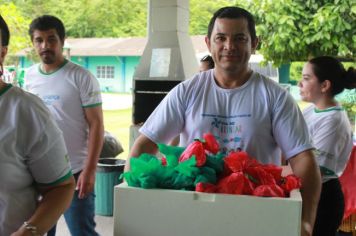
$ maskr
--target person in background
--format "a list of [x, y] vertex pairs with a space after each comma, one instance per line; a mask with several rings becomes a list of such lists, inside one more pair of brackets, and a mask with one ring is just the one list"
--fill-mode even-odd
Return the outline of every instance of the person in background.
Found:
[[[0, 179], [0, 235], [9, 236], [42, 235], [55, 224], [59, 217], [69, 206], [72, 199], [75, 185], [74, 180], [68, 160], [67, 152], [61, 132], [43, 102], [37, 97], [7, 83], [0, 79]], [[0, 14], [0, 77], [2, 77], [4, 60], [6, 55], [10, 37], [8, 26]]]
[[200, 63], [199, 70], [200, 72], [205, 71], [211, 69], [215, 68], [214, 67], [214, 63], [213, 58], [209, 55], [208, 55], [204, 56], [204, 57], [200, 59]]
[[44, 101], [54, 117], [63, 134], [76, 182], [76, 189], [72, 203], [69, 209], [65, 212], [64, 217], [72, 236], [83, 235], [89, 236], [94, 235], [98, 235], [95, 229], [96, 224], [94, 220], [95, 202], [94, 188], [96, 168], [100, 153], [102, 149], [104, 132], [101, 94], [99, 84], [95, 77], [87, 70], [65, 59], [62, 52], [65, 38], [65, 29], [61, 20], [54, 16], [48, 15], [43, 15], [33, 20], [30, 25], [29, 30], [29, 34], [34, 47], [42, 62], [29, 68], [25, 76], [26, 89], [31, 92], [37, 95]]
[[204, 133], [210, 132], [216, 137], [220, 145], [222, 153], [227, 154], [232, 151], [243, 150], [261, 162], [281, 165], [281, 151], [290, 164], [294, 174], [300, 177], [302, 182], [301, 192], [303, 200], [301, 232], [303, 236], [311, 235], [314, 223], [321, 186], [321, 178], [319, 169], [312, 151], [311, 140], [303, 116], [294, 100], [288, 92], [273, 81], [251, 70], [248, 65], [249, 58], [258, 45], [258, 39], [256, 35], [254, 17], [247, 11], [238, 7], [224, 7], [215, 12], [208, 26], [208, 34], [205, 39], [208, 48], [215, 62], [215, 69], [198, 73], [190, 79], [184, 81], [171, 90], [146, 121], [140, 130], [141, 135], [136, 139], [126, 163], [125, 170], [130, 170], [130, 158], [138, 157], [143, 153], [155, 154], [157, 150], [157, 143], [167, 143], [175, 137], [180, 134], [180, 146], [186, 146], [196, 138], [202, 138]]
[[312, 138], [318, 163], [321, 171], [322, 179], [322, 188], [314, 230], [313, 236], [335, 236], [337, 230], [342, 220], [344, 211], [344, 198], [339, 179], [345, 168], [353, 145], [352, 138], [352, 129], [349, 120], [345, 111], [335, 98], [336, 95], [340, 93], [346, 88], [351, 89], [356, 87], [356, 74], [354, 69], [350, 68], [346, 71], [343, 66], [337, 59], [327, 56], [321, 56], [309, 60], [304, 66], [302, 74], [302, 79], [299, 84], [301, 99], [312, 104], [303, 111], [303, 114], [307, 124], [309, 132]]

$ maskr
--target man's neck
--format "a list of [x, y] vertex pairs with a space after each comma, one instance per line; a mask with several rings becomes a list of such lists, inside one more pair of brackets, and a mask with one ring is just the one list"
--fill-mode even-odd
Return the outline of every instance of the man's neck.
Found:
[[50, 64], [46, 64], [42, 62], [40, 65], [40, 69], [45, 73], [51, 73], [57, 70], [62, 66], [65, 61], [65, 58], [61, 58], [61, 59], [57, 61], [54, 63]]
[[216, 81], [221, 88], [227, 89], [231, 89], [239, 87], [246, 83], [251, 76], [252, 72], [253, 71], [249, 69], [245, 70], [235, 73], [230, 73], [225, 71], [221, 71], [216, 68], [214, 76]]

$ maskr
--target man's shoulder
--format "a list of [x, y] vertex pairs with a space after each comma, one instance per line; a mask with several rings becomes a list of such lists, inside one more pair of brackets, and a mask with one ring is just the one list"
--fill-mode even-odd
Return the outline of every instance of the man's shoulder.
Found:
[[267, 85], [272, 87], [273, 88], [280, 88], [282, 87], [278, 84], [279, 83], [266, 76], [258, 72], [253, 72], [253, 73], [252, 77], [255, 82], [258, 82], [263, 83]]
[[194, 74], [193, 76], [187, 79], [182, 82], [183, 85], [188, 87], [193, 86], [199, 86], [206, 83], [210, 83], [211, 81], [211, 77], [213, 72], [209, 70], [207, 71], [205, 71]]
[[64, 66], [68, 69], [73, 70], [77, 70], [82, 71], [89, 72], [89, 70], [85, 68], [81, 65], [71, 61], [67, 61], [66, 65]]
[[79, 75], [85, 76], [85, 77], [89, 76], [94, 77], [94, 76], [89, 70], [85, 68], [81, 65], [75, 63], [69, 60], [65, 66], [65, 70], [67, 70], [69, 72], [76, 74], [76, 76]]
[[45, 105], [41, 99], [37, 96], [31, 93], [17, 87], [12, 87], [10, 91], [10, 96], [11, 96], [10, 100], [14, 105], [12, 106], [14, 111], [15, 109], [15, 104], [19, 109], [31, 111], [31, 110], [36, 111], [35, 114], [40, 115], [47, 114], [47, 109]]
[[282, 85], [266, 76], [261, 74], [257, 72], [254, 72], [252, 76], [252, 83], [254, 83], [258, 88], [263, 90], [270, 94], [279, 95], [287, 95], [288, 93], [288, 89], [282, 86]]

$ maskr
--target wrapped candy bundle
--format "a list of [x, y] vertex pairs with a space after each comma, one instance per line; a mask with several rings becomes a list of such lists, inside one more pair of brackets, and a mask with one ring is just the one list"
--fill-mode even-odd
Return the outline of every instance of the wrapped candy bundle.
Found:
[[160, 159], [153, 155], [147, 154], [143, 154], [137, 158], [130, 158], [131, 171], [122, 174], [129, 186], [145, 188], [156, 188], [171, 189], [194, 190], [200, 192], [217, 193], [250, 195], [268, 197], [289, 197], [290, 191], [301, 187], [300, 179], [294, 175], [282, 176], [282, 168], [278, 166], [270, 164], [263, 164], [252, 158], [245, 152], [232, 152], [225, 156], [219, 153], [219, 145], [215, 138], [212, 134], [208, 133], [203, 135], [203, 139], [197, 139], [185, 148], [158, 144], [159, 151], [164, 157]]

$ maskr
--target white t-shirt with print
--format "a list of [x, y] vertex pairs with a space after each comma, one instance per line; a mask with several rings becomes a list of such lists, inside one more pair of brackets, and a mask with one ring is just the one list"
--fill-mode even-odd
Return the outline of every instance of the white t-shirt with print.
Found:
[[315, 151], [318, 163], [321, 168], [323, 182], [335, 178], [340, 177], [345, 168], [351, 152], [353, 144], [352, 139], [352, 129], [346, 113], [342, 107], [338, 106], [323, 110], [318, 110], [313, 104], [304, 110], [303, 114], [307, 123], [309, 131], [316, 149]]
[[5, 89], [0, 92], [0, 172], [0, 235], [9, 235], [20, 227], [33, 213], [36, 207], [38, 194], [33, 183], [49, 185], [66, 180], [72, 175], [65, 146], [61, 132], [52, 118], [48, 110], [39, 98], [10, 85]]
[[247, 82], [240, 87], [232, 89], [223, 89], [216, 84], [212, 70], [202, 72], [176, 86], [163, 100], [147, 120], [139, 131], [155, 142], [160, 143], [167, 143], [180, 133], [180, 145], [185, 146], [190, 143], [196, 138], [202, 138], [204, 133], [210, 132], [217, 138], [224, 153], [240, 149], [245, 151], [263, 163], [270, 163], [281, 164], [281, 150], [287, 159], [305, 150], [312, 148], [307, 128], [303, 116], [295, 102], [288, 92], [273, 81], [257, 73], [253, 73]]
[[64, 65], [55, 72], [48, 74], [44, 74], [40, 69], [39, 64], [34, 65], [27, 70], [25, 77], [25, 86], [28, 91], [37, 95], [43, 100], [53, 115], [58, 125], [62, 131], [65, 140], [74, 174], [82, 170], [88, 154], [88, 124], [85, 118], [84, 108], [96, 106], [101, 106], [102, 102], [99, 83], [91, 73], [80, 66], [68, 61]]

